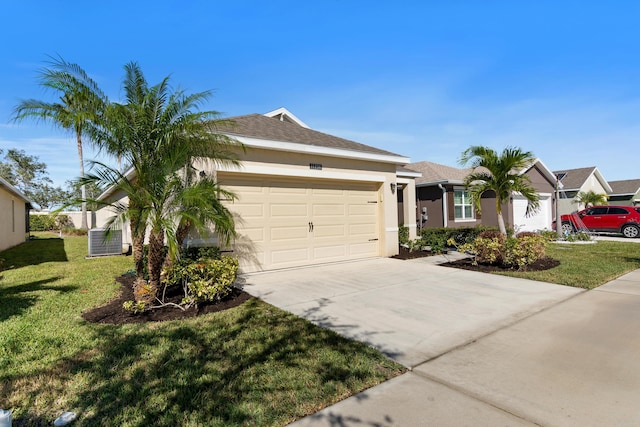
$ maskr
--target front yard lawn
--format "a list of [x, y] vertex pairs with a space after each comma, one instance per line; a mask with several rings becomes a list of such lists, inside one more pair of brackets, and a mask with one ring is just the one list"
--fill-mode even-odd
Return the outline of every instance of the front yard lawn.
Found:
[[542, 271], [522, 271], [502, 272], [498, 274], [559, 284], [588, 289], [592, 289], [608, 282], [628, 272], [640, 268], [640, 244], [614, 241], [599, 241], [594, 244], [563, 244], [551, 243], [547, 245], [547, 256], [559, 260], [561, 265], [551, 269]]
[[79, 415], [73, 426], [106, 425], [119, 426], [284, 425], [403, 372], [404, 368], [363, 344], [351, 341], [255, 299], [229, 310], [180, 321], [116, 326], [91, 324], [81, 319], [81, 313], [114, 297], [119, 287], [113, 279], [133, 266], [131, 257], [86, 258], [87, 237], [58, 238], [40, 233], [39, 238], [1, 253], [5, 270], [0, 273], [0, 408], [13, 410], [14, 425], [49, 425], [63, 411], [75, 411]]

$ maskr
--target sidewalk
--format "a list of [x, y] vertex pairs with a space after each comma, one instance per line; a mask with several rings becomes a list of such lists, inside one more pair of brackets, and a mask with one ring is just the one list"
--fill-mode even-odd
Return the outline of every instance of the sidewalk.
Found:
[[640, 412], [636, 407], [640, 380], [640, 270], [636, 270], [594, 290], [583, 293], [460, 348], [417, 366], [412, 371], [334, 405], [292, 424], [297, 427], [308, 426], [457, 426], [534, 425], [557, 426], [640, 426]]

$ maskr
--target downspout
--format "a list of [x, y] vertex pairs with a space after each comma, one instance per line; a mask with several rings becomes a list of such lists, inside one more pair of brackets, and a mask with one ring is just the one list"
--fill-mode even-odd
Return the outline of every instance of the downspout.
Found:
[[439, 182], [438, 186], [442, 191], [443, 215], [443, 227], [447, 227], [448, 225], [448, 212], [447, 193], [446, 188], [441, 184]]

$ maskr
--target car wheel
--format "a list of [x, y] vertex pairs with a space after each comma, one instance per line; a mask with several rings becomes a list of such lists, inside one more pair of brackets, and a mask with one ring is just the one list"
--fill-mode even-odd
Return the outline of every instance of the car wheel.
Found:
[[640, 234], [640, 229], [638, 226], [629, 224], [624, 226], [623, 226], [621, 231], [624, 236], [628, 238], [635, 238], [639, 236]]
[[571, 223], [567, 222], [563, 222], [561, 226], [561, 229], [563, 234], [572, 233], [574, 232], [574, 228]]

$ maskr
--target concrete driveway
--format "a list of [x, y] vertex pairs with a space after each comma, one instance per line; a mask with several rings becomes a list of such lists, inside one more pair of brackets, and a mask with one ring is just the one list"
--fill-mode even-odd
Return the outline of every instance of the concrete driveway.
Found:
[[291, 427], [432, 426], [556, 426], [563, 427], [640, 426], [638, 392], [640, 385], [640, 270], [636, 270], [594, 290], [586, 292], [416, 367], [411, 371], [293, 423]]
[[244, 290], [269, 303], [307, 319], [320, 326], [331, 329], [346, 337], [367, 343], [405, 366], [412, 368], [451, 350], [457, 348], [580, 293], [579, 289], [539, 282], [480, 273], [439, 266], [442, 256], [406, 261], [384, 258], [244, 275]]

